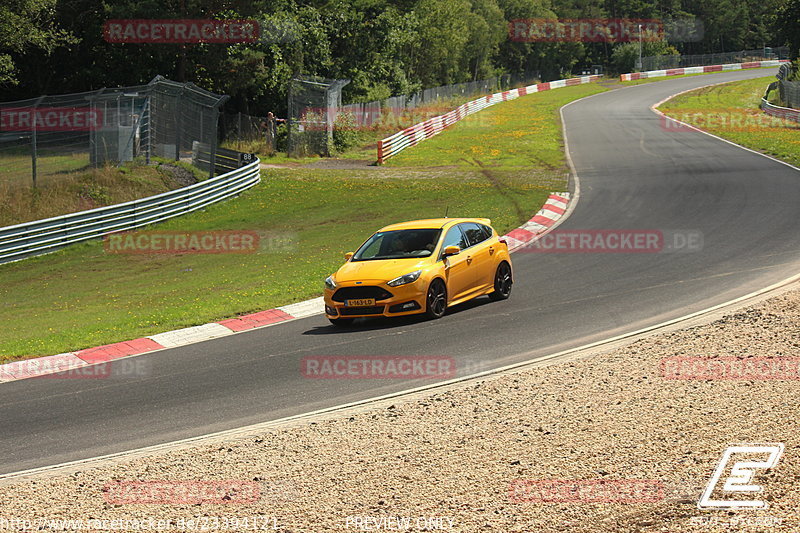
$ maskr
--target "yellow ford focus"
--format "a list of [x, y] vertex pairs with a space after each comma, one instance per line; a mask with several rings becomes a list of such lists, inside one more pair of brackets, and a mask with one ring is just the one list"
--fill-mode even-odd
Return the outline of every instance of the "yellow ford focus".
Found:
[[349, 325], [354, 318], [382, 316], [389, 317], [423, 313], [434, 319], [444, 315], [447, 307], [487, 294], [493, 301], [509, 298], [513, 282], [511, 260], [506, 242], [498, 236], [488, 219], [445, 218], [413, 221], [386, 226], [374, 234], [361, 245], [356, 252], [345, 254], [346, 263], [335, 273], [325, 280], [324, 300], [326, 317], [335, 325]]

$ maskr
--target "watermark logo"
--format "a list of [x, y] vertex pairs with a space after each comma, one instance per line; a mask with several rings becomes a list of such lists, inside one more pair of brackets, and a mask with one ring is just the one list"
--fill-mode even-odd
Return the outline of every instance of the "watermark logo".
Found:
[[157, 44], [192, 43], [256, 43], [259, 39], [259, 22], [252, 20], [171, 19], [166, 20], [148, 19], [128, 19], [126, 20], [108, 20], [103, 27], [104, 39], [110, 43], [130, 43], [134, 44], [153, 43]]
[[[765, 500], [751, 499], [732, 499], [732, 495], [737, 495], [750, 497], [763, 491], [762, 486], [755, 484], [753, 480], [757, 472], [774, 468], [780, 459], [784, 449], [784, 443], [772, 443], [770, 444], [742, 444], [729, 446], [724, 452], [709, 482], [698, 503], [698, 509], [768, 509], [768, 504]], [[720, 489], [717, 488], [723, 476], [727, 471], [730, 464], [730, 469]], [[723, 493], [717, 499], [711, 498], [716, 490]], [[734, 460], [733, 457], [742, 457], [748, 460]]]
[[9, 107], [0, 109], [0, 131], [13, 132], [30, 132], [34, 131], [41, 132], [84, 132], [98, 130], [103, 124], [103, 117], [102, 110], [85, 107]]
[[552, 230], [517, 251], [533, 253], [661, 253], [694, 252], [701, 250], [703, 246], [703, 233], [693, 230]]
[[521, 42], [609, 42], [607, 43], [637, 41], [641, 38], [644, 42], [655, 41], [660, 41], [664, 39], [664, 28], [661, 21], [646, 19], [621, 19], [582, 18], [578, 19], [517, 19], [509, 22], [509, 36], [512, 41]]
[[380, 516], [358, 515], [348, 515], [345, 519], [345, 527], [348, 529], [354, 529], [362, 531], [378, 531], [382, 530], [397, 531], [409, 530], [420, 531], [447, 530], [452, 529], [457, 521], [453, 518], [445, 516]]
[[797, 122], [781, 116], [775, 116], [758, 112], [750, 113], [743, 111], [682, 110], [670, 111], [669, 116], [663, 114], [660, 120], [661, 130], [675, 132], [695, 132], [699, 129], [704, 130], [723, 129], [729, 131], [754, 132], [772, 128], [787, 128], [798, 129]]
[[423, 378], [434, 379], [453, 378], [456, 374], [456, 364], [454, 358], [441, 356], [308, 356], [301, 359], [301, 373], [304, 377], [314, 379], [416, 379]]
[[245, 254], [259, 252], [260, 242], [260, 234], [255, 231], [237, 231], [209, 231], [189, 232], [167, 231], [123, 232], [109, 234], [104, 237], [104, 248], [107, 253], [118, 254], [218, 254], [226, 253], [235, 254]]
[[260, 483], [253, 481], [230, 480], [218, 481], [117, 481], [106, 485], [103, 489], [103, 497], [107, 503], [118, 505], [133, 504], [170, 504], [174, 505], [193, 504], [247, 504], [257, 502], [261, 496], [261, 490]]
[[671, 380], [745, 380], [749, 381], [772, 380], [800, 380], [800, 357], [713, 357], [676, 356], [660, 360], [660, 370], [663, 378]]
[[644, 503], [657, 502], [664, 499], [664, 484], [656, 480], [629, 479], [619, 480], [602, 480], [594, 479], [572, 480], [565, 479], [543, 480], [536, 480], [516, 479], [509, 484], [509, 498], [512, 503], [563, 503], [568, 502], [591, 503]]
[[704, 33], [703, 23], [695, 18], [663, 19], [588, 18], [562, 19], [532, 18], [534, 19], [515, 19], [508, 22], [509, 39], [516, 42], [577, 42], [600, 43], [641, 42], [658, 42], [666, 40], [674, 42], [689, 42], [702, 40]]
[[11, 380], [28, 378], [45, 379], [115, 379], [136, 378], [150, 375], [152, 371], [152, 361], [142, 358], [130, 358], [120, 359], [116, 361], [92, 364], [81, 364], [73, 358], [65, 358], [58, 356], [51, 356], [8, 363], [0, 366], [0, 379], [7, 379]]

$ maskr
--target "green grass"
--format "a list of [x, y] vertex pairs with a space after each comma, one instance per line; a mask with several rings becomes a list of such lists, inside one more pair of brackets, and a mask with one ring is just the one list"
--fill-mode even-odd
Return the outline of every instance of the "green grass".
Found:
[[699, 89], [678, 96], [664, 103], [659, 109], [665, 114], [741, 145], [775, 157], [795, 165], [800, 165], [800, 124], [767, 115], [759, 109], [760, 100], [768, 84], [775, 81], [774, 75], [762, 78], [733, 82]]
[[[263, 182], [238, 198], [157, 226], [159, 231], [254, 230], [265, 236], [260, 251], [250, 254], [218, 254], [142, 255], [106, 253], [102, 242], [87, 242], [53, 254], [0, 266], [0, 322], [5, 325], [0, 344], [0, 361], [64, 352], [156, 334], [320, 296], [323, 279], [341, 265], [343, 252], [354, 250], [369, 234], [384, 225], [404, 220], [442, 216], [447, 208], [450, 217], [467, 216], [489, 217], [501, 234], [530, 218], [553, 190], [564, 190], [566, 180], [558, 108], [573, 99], [604, 90], [593, 86], [577, 86], [534, 95], [492, 107], [485, 120], [477, 117], [403, 154], [416, 163], [403, 168], [401, 158], [392, 166], [351, 170], [285, 168], [262, 171]], [[469, 141], [467, 159], [446, 148]], [[427, 152], [428, 166], [417, 160], [417, 152]], [[471, 146], [480, 146], [484, 153], [474, 153]]]
[[341, 265], [343, 252], [354, 250], [369, 234], [384, 225], [401, 220], [441, 216], [448, 206], [450, 216], [484, 216], [492, 218], [499, 232], [513, 228], [537, 210], [550, 190], [522, 180], [493, 183], [479, 177], [470, 179], [380, 178], [340, 171], [280, 170], [264, 171], [264, 182], [239, 198], [158, 226], [159, 230], [195, 231], [212, 229], [264, 231], [282, 244], [275, 249], [251, 254], [177, 255], [127, 255], [106, 253], [100, 241], [78, 245], [52, 255], [0, 266], [0, 322], [6, 325], [0, 343], [0, 360], [56, 353], [135, 338], [285, 304], [320, 295], [322, 279]]
[[496, 175], [526, 175], [530, 173], [546, 173], [562, 177], [566, 170], [560, 119], [558, 110], [568, 102], [607, 90], [595, 84], [587, 84], [546, 91], [487, 108], [450, 127], [447, 131], [388, 160], [386, 166], [393, 167], [449, 166], [455, 169], [489, 171]]
[[[36, 189], [32, 188], [30, 181], [12, 183], [0, 181], [0, 227], [37, 220], [129, 201], [161, 193], [181, 187], [186, 184], [177, 180], [166, 168], [135, 163], [130, 163], [119, 167], [86, 168], [76, 171], [65, 170], [56, 177], [51, 175], [49, 179], [39, 180]], [[190, 171], [199, 180], [208, 176], [186, 163], [169, 161], [170, 166], [179, 166]], [[0, 159], [0, 169], [4, 160]]]

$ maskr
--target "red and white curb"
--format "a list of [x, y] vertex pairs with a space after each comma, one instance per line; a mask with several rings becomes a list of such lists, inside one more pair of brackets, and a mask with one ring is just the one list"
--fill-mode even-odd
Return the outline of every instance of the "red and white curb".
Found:
[[706, 73], [758, 68], [779, 66], [783, 63], [789, 62], [789, 60], [770, 60], [742, 63], [738, 63], [689, 67], [670, 69], [655, 70], [636, 73], [628, 73], [620, 75], [620, 81], [627, 81], [659, 77]]
[[[221, 321], [162, 333], [133, 340], [44, 357], [33, 358], [0, 365], [0, 382], [12, 381], [60, 372], [71, 371], [87, 366], [154, 351], [196, 343], [252, 329], [264, 327], [296, 319], [322, 314], [324, 310], [323, 297], [313, 299]], [[526, 223], [503, 236], [511, 251], [527, 244], [554, 225], [566, 212], [570, 197], [570, 193], [553, 193], [540, 210]]]
[[504, 237], [508, 244], [509, 250], [513, 251], [529, 243], [543, 233], [547, 231], [566, 213], [570, 198], [570, 193], [552, 193], [541, 209], [527, 222], [521, 226], [507, 233]]

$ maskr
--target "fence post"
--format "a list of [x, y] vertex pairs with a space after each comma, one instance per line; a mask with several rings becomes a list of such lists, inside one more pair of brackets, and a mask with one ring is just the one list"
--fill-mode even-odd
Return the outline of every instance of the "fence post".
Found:
[[31, 144], [32, 172], [32, 185], [34, 189], [37, 188], [37, 158], [38, 156], [37, 151], [37, 128], [36, 111], [40, 103], [44, 97], [43, 96], [38, 98], [33, 105], [32, 116]]
[[378, 160], [378, 164], [383, 164], [383, 140], [379, 140], [377, 146]]
[[219, 118], [221, 114], [222, 105], [230, 98], [228, 95], [223, 95], [217, 100], [212, 109], [216, 114], [211, 117], [215, 117], [212, 131], [210, 137], [210, 164], [209, 177], [213, 179], [215, 172], [218, 131], [219, 123]]
[[179, 162], [182, 137], [181, 139], [182, 120], [181, 119], [182, 115], [181, 108], [185, 87], [185, 83], [181, 88], [176, 98], [175, 111], [176, 116], [175, 127], [176, 142], [175, 147], [175, 160]]

